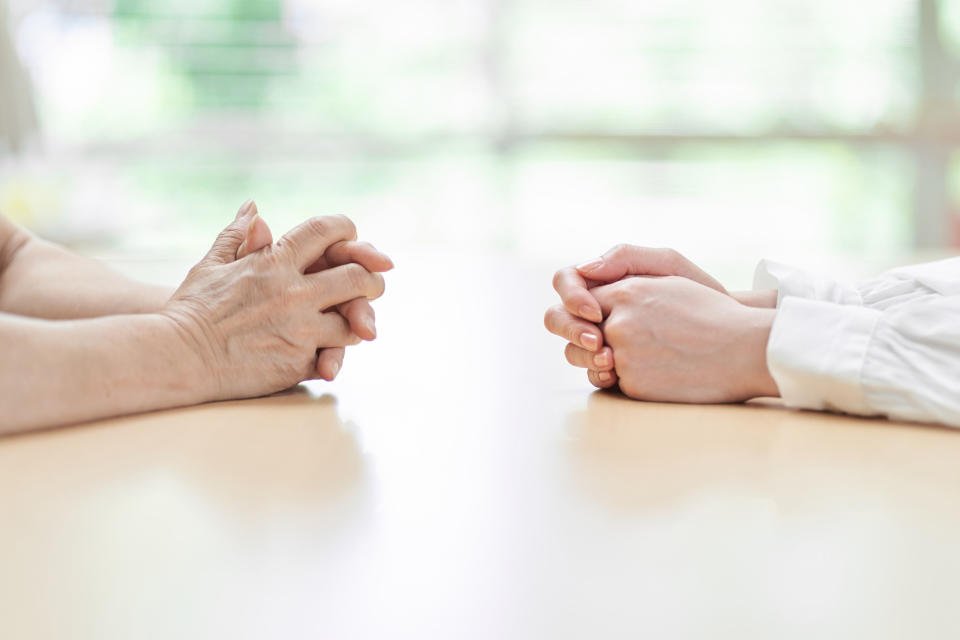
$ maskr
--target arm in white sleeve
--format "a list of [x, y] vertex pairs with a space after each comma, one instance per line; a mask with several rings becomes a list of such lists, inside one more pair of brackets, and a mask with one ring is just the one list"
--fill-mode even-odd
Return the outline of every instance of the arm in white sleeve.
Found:
[[951, 258], [938, 261], [896, 268], [888, 271], [875, 278], [860, 283], [857, 287], [865, 306], [880, 309], [888, 309], [920, 300], [944, 296], [960, 296], [960, 258]]
[[816, 274], [791, 266], [768, 260], [761, 260], [756, 269], [754, 279], [754, 290], [776, 289], [778, 293], [777, 306], [779, 307], [784, 299], [791, 296], [846, 305], [862, 305], [861, 295], [856, 287], [841, 282], [824, 275]]
[[798, 408], [839, 411], [862, 415], [881, 415], [896, 419], [940, 423], [960, 427], [960, 296], [923, 298], [884, 311], [792, 297], [783, 300], [774, 323], [767, 349], [768, 366], [786, 404]]
[[951, 258], [945, 260], [895, 268], [875, 277], [856, 284], [847, 284], [829, 277], [768, 260], [762, 260], [757, 266], [754, 279], [754, 290], [778, 289], [778, 307], [785, 298], [792, 296], [846, 305], [863, 306], [883, 310], [931, 297], [960, 295], [960, 258]]

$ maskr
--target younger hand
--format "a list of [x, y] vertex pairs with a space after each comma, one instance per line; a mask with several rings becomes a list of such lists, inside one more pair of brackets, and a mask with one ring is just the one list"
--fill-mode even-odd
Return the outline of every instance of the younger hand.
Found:
[[614, 247], [597, 259], [575, 266], [566, 267], [556, 272], [552, 284], [561, 298], [561, 304], [548, 308], [544, 320], [545, 326], [551, 332], [568, 340], [566, 359], [575, 366], [587, 368], [589, 382], [600, 388], [613, 387], [617, 382], [617, 374], [614, 368], [613, 355], [609, 348], [604, 347], [604, 338], [596, 324], [602, 321], [601, 307], [591, 290], [600, 285], [615, 282], [629, 276], [641, 275], [652, 276], [683, 276], [722, 293], [728, 293], [720, 283], [675, 250], [621, 244]]
[[[723, 293], [683, 277], [633, 277], [592, 289], [605, 318], [602, 327], [605, 338], [612, 351], [621, 390], [634, 399], [699, 403], [736, 402], [759, 396], [780, 395], [766, 365], [766, 347], [775, 314], [773, 310], [746, 307]], [[574, 351], [573, 359], [585, 358], [592, 354], [585, 351]]]

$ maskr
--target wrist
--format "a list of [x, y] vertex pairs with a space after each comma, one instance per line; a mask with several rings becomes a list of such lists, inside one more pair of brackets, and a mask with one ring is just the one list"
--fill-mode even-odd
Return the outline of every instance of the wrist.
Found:
[[767, 361], [767, 347], [775, 318], [777, 313], [775, 309], [767, 309], [755, 308], [750, 310], [744, 342], [744, 346], [747, 387], [747, 397], [779, 397], [780, 393], [776, 383], [770, 372]]
[[137, 283], [136, 299], [133, 303], [134, 308], [129, 313], [161, 313], [175, 291], [171, 288], [162, 286]]
[[191, 405], [219, 399], [219, 388], [209, 366], [209, 355], [205, 352], [202, 340], [190, 326], [187, 320], [179, 314], [163, 308], [160, 312], [146, 314], [158, 327], [156, 334], [157, 343], [156, 347], [173, 378], [173, 385], [178, 393], [182, 393]]
[[778, 297], [778, 290], [774, 289], [769, 289], [765, 290], [757, 290], [737, 292], [729, 294], [742, 305], [755, 308], [772, 309], [776, 308]]

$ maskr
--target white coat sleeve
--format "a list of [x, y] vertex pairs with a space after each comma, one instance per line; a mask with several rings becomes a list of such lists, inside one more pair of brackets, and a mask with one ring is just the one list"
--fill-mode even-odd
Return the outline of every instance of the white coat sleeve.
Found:
[[792, 407], [821, 410], [832, 410], [862, 415], [881, 415], [896, 419], [942, 423], [960, 428], [960, 296], [931, 293], [881, 309], [790, 296], [782, 299], [767, 347], [768, 366], [786, 404]]
[[845, 283], [825, 275], [817, 274], [769, 260], [763, 260], [758, 264], [754, 279], [754, 289], [778, 289], [778, 307], [785, 298], [792, 296], [841, 304], [862, 306], [883, 310], [919, 300], [942, 296], [960, 295], [960, 257], [892, 269], [876, 277], [854, 284]]

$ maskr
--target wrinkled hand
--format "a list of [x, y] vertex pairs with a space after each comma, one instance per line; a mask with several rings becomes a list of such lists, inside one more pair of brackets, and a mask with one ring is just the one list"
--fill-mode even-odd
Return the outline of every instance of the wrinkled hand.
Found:
[[[355, 263], [372, 272], [384, 272], [393, 268], [393, 264], [389, 257], [378, 251], [370, 243], [354, 241], [342, 241], [332, 244], [315, 263], [306, 269], [305, 273], [316, 273], [329, 268]], [[335, 308], [348, 322], [352, 331], [363, 340], [373, 340], [376, 336], [375, 313], [367, 298], [358, 298], [339, 305]], [[252, 217], [247, 225], [246, 237], [238, 249], [236, 257], [240, 259], [271, 245], [273, 241], [272, 234], [267, 224], [259, 214], [254, 203], [250, 202], [243, 206], [253, 206]], [[316, 373], [323, 379], [332, 381], [342, 368], [345, 352], [345, 347], [331, 347], [321, 349], [317, 358]]]
[[651, 276], [682, 276], [726, 295], [726, 290], [720, 283], [675, 250], [643, 247], [623, 244], [614, 247], [599, 258], [579, 265], [563, 268], [555, 273], [553, 284], [563, 303], [549, 308], [543, 321], [548, 331], [568, 340], [566, 358], [573, 365], [587, 368], [590, 382], [600, 388], [613, 387], [617, 382], [617, 373], [614, 369], [613, 353], [604, 344], [603, 335], [597, 325], [602, 319], [601, 307], [591, 290], [598, 286], [618, 281], [628, 276], [644, 275]]
[[[336, 348], [358, 343], [360, 338], [342, 314], [330, 309], [356, 299], [374, 299], [384, 292], [383, 276], [346, 259], [357, 252], [342, 248], [357, 239], [352, 221], [342, 216], [312, 218], [293, 229], [277, 242], [237, 260], [238, 252], [246, 239], [255, 237], [250, 228], [256, 215], [256, 207], [247, 202], [234, 220], [219, 236], [208, 254], [193, 268], [162, 312], [175, 324], [182, 339], [201, 362], [202, 379], [194, 382], [203, 387], [208, 400], [264, 395], [284, 389], [316, 376], [319, 349]], [[337, 243], [343, 243], [339, 253], [327, 254]], [[307, 273], [319, 263], [321, 271]]]
[[[765, 352], [775, 311], [744, 306], [714, 289], [683, 277], [632, 277], [594, 288], [592, 293], [600, 304], [604, 319], [601, 328], [615, 360], [620, 389], [634, 399], [699, 403], [734, 402], [760, 396], [778, 395], [778, 390], [767, 368]], [[584, 351], [574, 353], [574, 360], [593, 354]]]

